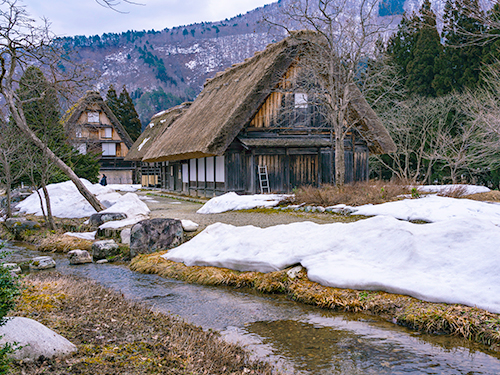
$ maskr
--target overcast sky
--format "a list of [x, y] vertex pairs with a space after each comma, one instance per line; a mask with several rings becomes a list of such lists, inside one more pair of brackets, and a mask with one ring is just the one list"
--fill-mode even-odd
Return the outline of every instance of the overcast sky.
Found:
[[115, 8], [124, 13], [117, 12], [99, 5], [96, 0], [22, 0], [31, 16], [38, 21], [43, 17], [48, 18], [51, 23], [51, 30], [59, 36], [86, 35], [102, 34], [106, 32], [123, 32], [129, 30], [148, 30], [153, 29], [157, 30], [204, 21], [208, 22], [221, 20], [245, 13], [258, 7], [277, 1], [278, 0], [133, 0], [143, 5], [132, 5], [119, 0], [114, 0], [122, 2]]

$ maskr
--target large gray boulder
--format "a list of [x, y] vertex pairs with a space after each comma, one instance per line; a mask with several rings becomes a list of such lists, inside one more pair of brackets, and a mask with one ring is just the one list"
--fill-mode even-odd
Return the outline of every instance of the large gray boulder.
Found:
[[22, 348], [11, 354], [11, 357], [18, 360], [36, 360], [41, 356], [48, 358], [65, 356], [77, 350], [76, 346], [65, 338], [43, 325], [31, 319], [20, 317], [15, 317], [8, 320], [6, 324], [0, 327], [0, 346], [6, 343], [17, 344]]
[[90, 216], [89, 222], [92, 227], [98, 227], [106, 222], [113, 221], [122, 220], [127, 218], [127, 215], [124, 213], [97, 213]]
[[8, 218], [5, 222], [5, 226], [12, 231], [19, 232], [26, 230], [30, 230], [39, 229], [41, 225], [37, 222], [29, 220], [23, 217], [19, 217], [17, 218]]
[[119, 245], [113, 240], [100, 240], [102, 241], [97, 241], [93, 243], [92, 248], [92, 256], [95, 261], [103, 259], [109, 259], [114, 257], [120, 254]]
[[31, 260], [29, 264], [30, 271], [31, 270], [42, 270], [46, 269], [55, 268], [56, 267], [56, 263], [53, 258], [52, 258], [48, 256], [39, 256], [41, 257], [36, 257]]
[[136, 224], [131, 228], [130, 243], [130, 256], [131, 258], [139, 254], [144, 254], [151, 253], [156, 251], [169, 249], [182, 243], [183, 239], [183, 228], [180, 220], [159, 218], [155, 219], [145, 220]]
[[71, 265], [75, 265], [88, 263], [92, 263], [92, 258], [88, 251], [84, 250], [76, 249], [68, 252], [67, 256]]

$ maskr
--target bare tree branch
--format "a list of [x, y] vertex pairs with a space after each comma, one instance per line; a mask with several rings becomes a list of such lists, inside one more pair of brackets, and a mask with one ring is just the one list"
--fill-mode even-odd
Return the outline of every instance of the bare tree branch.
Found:
[[0, 62], [1, 66], [0, 83], [0, 94], [6, 102], [13, 120], [22, 134], [40, 149], [45, 157], [57, 166], [67, 177], [73, 181], [80, 192], [98, 212], [105, 208], [89, 191], [74, 172], [41, 141], [29, 127], [19, 98], [16, 92], [18, 78], [29, 65], [36, 64], [47, 69], [55, 75], [57, 64], [61, 62], [61, 57], [54, 54], [54, 48], [51, 35], [46, 24], [42, 26], [37, 26], [27, 13], [24, 7], [18, 5], [16, 0], [1, 0], [0, 5]]

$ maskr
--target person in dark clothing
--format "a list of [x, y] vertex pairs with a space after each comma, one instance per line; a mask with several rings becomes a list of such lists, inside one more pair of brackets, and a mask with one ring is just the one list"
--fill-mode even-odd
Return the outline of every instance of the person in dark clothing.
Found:
[[105, 174], [103, 174], [103, 176], [101, 180], [100, 179], [100, 184], [104, 186], [108, 185], [107, 184], [107, 178]]

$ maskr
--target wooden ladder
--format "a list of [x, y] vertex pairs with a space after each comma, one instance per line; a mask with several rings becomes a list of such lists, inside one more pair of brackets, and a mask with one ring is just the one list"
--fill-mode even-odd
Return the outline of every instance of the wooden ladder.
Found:
[[258, 172], [260, 188], [261, 194], [267, 193], [269, 194], [270, 193], [270, 189], [268, 175], [267, 165], [259, 165], [258, 168]]

